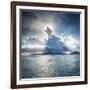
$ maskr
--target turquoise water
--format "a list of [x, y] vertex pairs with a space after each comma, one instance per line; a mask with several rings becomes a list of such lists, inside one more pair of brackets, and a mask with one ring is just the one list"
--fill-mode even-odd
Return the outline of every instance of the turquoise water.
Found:
[[64, 77], [69, 76], [79, 76], [80, 74], [80, 54], [73, 54], [69, 55], [37, 55], [25, 56], [21, 56], [20, 63], [20, 77], [23, 78], [37, 78], [52, 77], [61, 77], [66, 76]]

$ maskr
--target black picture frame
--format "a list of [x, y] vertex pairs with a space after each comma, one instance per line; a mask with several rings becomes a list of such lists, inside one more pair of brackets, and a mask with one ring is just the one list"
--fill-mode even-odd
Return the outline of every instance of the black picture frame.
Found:
[[[17, 88], [25, 88], [38, 87], [42, 87], [55, 86], [59, 86], [74, 85], [87, 84], [88, 82], [88, 73], [87, 69], [88, 65], [87, 62], [88, 64], [87, 59], [87, 51], [88, 47], [87, 42], [88, 44], [87, 40], [87, 36], [88, 38], [87, 33], [87, 27], [88, 23], [87, 22], [88, 18], [87, 14], [88, 10], [87, 12], [87, 6], [81, 5], [74, 5], [60, 4], [44, 3], [40, 3], [28, 2], [12, 1], [11, 4], [11, 87], [12, 89]], [[17, 59], [16, 61], [17, 54], [16, 47], [17, 49], [16, 44], [17, 44], [16, 40], [17, 42], [16, 36], [17, 38], [16, 25], [16, 7], [19, 6], [28, 6], [28, 7], [30, 6], [35, 7], [35, 6], [43, 8], [41, 7], [46, 7], [50, 8], [48, 7], [55, 8], [62, 8], [67, 9], [65, 8], [72, 9], [70, 8], [75, 9], [79, 9], [84, 10], [84, 24], [85, 22], [84, 27], [84, 37], [85, 35], [84, 40], [84, 80], [82, 81], [75, 81], [71, 82], [73, 81], [65, 82], [59, 82], [43, 83], [28, 84], [24, 83], [26, 84], [17, 84]]]

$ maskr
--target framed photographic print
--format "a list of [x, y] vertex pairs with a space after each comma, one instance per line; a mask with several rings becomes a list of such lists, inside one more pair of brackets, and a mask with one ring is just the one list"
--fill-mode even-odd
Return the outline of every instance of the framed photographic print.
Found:
[[22, 2], [17, 2], [13, 1], [12, 3], [11, 1], [11, 88], [25, 88], [34, 87], [55, 86], [72, 85], [83, 84], [87, 84], [87, 6], [79, 5], [70, 5], [62, 4], [42, 3]]

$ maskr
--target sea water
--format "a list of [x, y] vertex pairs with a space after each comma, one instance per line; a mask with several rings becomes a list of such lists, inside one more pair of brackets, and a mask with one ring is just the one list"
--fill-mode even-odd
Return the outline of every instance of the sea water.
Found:
[[79, 76], [80, 74], [80, 54], [75, 54], [65, 55], [61, 55], [57, 54], [59, 55], [35, 55], [21, 56], [20, 61], [20, 78], [37, 78], [52, 77], [60, 77], [75, 76]]

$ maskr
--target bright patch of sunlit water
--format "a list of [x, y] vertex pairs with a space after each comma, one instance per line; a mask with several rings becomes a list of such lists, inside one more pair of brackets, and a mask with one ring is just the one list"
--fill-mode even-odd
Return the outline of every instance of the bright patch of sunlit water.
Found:
[[52, 77], [62, 77], [66, 76], [64, 77], [69, 76], [79, 76], [80, 74], [80, 54], [74, 54], [70, 55], [37, 55], [25, 56], [21, 56], [20, 63], [20, 77], [23, 78], [37, 78]]

